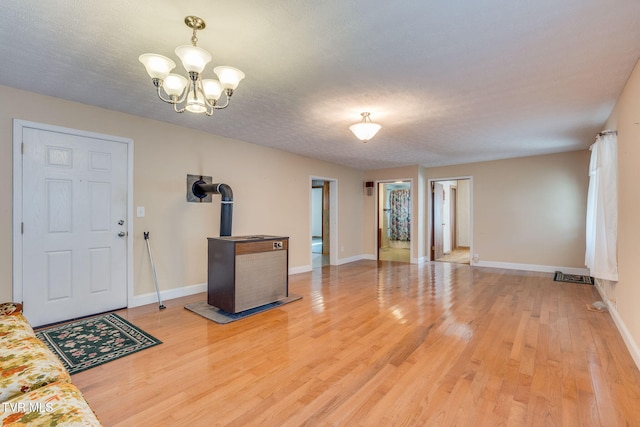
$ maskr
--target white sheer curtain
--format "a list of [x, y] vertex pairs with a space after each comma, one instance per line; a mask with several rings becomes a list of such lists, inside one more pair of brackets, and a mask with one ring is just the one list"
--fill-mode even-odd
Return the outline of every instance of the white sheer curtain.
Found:
[[594, 144], [590, 147], [591, 157], [589, 172], [590, 178], [588, 192], [586, 226], [586, 245], [585, 264], [590, 270], [590, 275], [596, 278], [614, 281], [618, 281], [617, 258], [617, 160], [617, 133], [609, 131], [598, 135]]

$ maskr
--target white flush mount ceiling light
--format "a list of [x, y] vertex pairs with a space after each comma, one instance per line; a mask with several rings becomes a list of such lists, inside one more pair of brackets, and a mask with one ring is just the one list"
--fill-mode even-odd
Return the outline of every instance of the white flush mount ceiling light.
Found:
[[[187, 16], [184, 21], [187, 26], [193, 30], [191, 45], [184, 45], [176, 48], [175, 52], [188, 74], [188, 78], [178, 74], [172, 74], [171, 70], [176, 66], [175, 62], [165, 56], [149, 53], [140, 55], [139, 60], [145, 67], [157, 91], [158, 97], [163, 101], [173, 105], [176, 112], [181, 113], [185, 111], [196, 113], [204, 113], [210, 117], [216, 109], [222, 109], [227, 107], [232, 96], [239, 83], [246, 76], [243, 72], [235, 68], [227, 66], [218, 66], [213, 69], [219, 80], [211, 79], [202, 79], [201, 74], [206, 66], [212, 59], [211, 54], [202, 48], [197, 47], [197, 31], [205, 28], [206, 24], [201, 18], [194, 16]], [[218, 101], [224, 91], [226, 102], [220, 106]]]
[[380, 129], [381, 125], [371, 121], [369, 111], [361, 113], [362, 118], [361, 122], [351, 125], [349, 128], [354, 135], [364, 143], [368, 142], [372, 138], [373, 138]]

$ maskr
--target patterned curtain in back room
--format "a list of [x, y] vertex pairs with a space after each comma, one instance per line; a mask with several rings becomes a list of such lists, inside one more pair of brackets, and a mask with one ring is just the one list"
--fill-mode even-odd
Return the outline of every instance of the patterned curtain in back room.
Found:
[[399, 189], [390, 191], [390, 240], [410, 241], [410, 190], [406, 189]]

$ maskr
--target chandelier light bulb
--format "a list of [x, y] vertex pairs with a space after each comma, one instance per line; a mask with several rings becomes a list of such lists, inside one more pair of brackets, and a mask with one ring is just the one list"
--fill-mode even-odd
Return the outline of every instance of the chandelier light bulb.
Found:
[[207, 99], [212, 99], [217, 101], [220, 97], [222, 93], [223, 89], [219, 81], [214, 79], [205, 79], [202, 81], [204, 93]]
[[185, 88], [188, 84], [188, 80], [184, 77], [180, 75], [174, 74], [170, 74], [164, 79], [163, 86], [166, 93], [171, 96], [180, 96], [183, 92]]
[[244, 79], [245, 75], [243, 72], [233, 67], [225, 66], [219, 66], [214, 68], [214, 72], [218, 77], [221, 84], [224, 89], [228, 89], [235, 90], [239, 84], [242, 79]]
[[145, 66], [146, 70], [150, 77], [159, 79], [164, 80], [171, 71], [176, 66], [175, 62], [168, 58], [164, 56], [156, 54], [147, 53], [139, 56], [139, 61]]
[[184, 45], [176, 48], [175, 51], [176, 55], [180, 58], [183, 66], [187, 72], [192, 72], [201, 73], [205, 67], [212, 59], [211, 54], [205, 50], [196, 46]]

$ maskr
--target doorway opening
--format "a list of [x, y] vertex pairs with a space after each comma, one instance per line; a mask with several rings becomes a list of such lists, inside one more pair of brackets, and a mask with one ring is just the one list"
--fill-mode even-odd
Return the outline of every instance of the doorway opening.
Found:
[[470, 264], [471, 256], [471, 178], [466, 178], [431, 181], [431, 205], [432, 209], [431, 216], [431, 235], [432, 239], [431, 254], [431, 260], [442, 262], [447, 262], [463, 264]]
[[331, 187], [332, 181], [320, 179], [312, 179], [311, 186], [311, 250], [312, 268], [322, 268], [323, 266], [331, 264], [331, 243], [332, 195]]
[[411, 259], [411, 181], [378, 182], [378, 239], [378, 261], [396, 261], [409, 263]]

